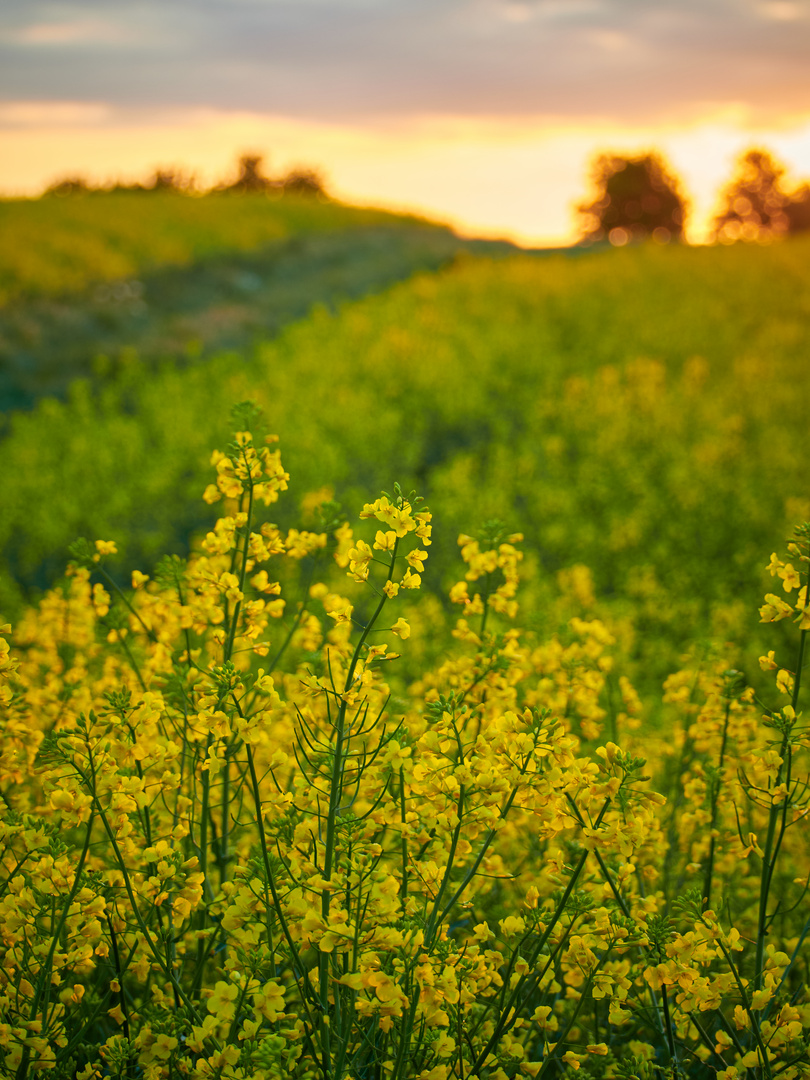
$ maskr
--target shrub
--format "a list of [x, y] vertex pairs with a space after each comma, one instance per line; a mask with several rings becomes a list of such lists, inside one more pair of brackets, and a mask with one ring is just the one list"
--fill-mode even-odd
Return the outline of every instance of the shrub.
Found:
[[203, 497], [226, 510], [188, 559], [170, 558], [123, 590], [106, 569], [114, 541], [77, 542], [66, 581], [25, 614], [0, 659], [3, 678], [0, 1041], [5, 1073], [20, 1080], [46, 1069], [55, 1077], [389, 1078], [396, 1080], [554, 1076], [716, 1078], [806, 1077], [810, 1028], [805, 941], [807, 736], [798, 711], [806, 634], [810, 525], [798, 528], [786, 562], [773, 554], [768, 568], [781, 585], [760, 610], [762, 622], [796, 620], [800, 647], [793, 667], [770, 651], [759, 663], [775, 674], [778, 705], [764, 708], [739, 673], [710, 658], [671, 677], [664, 689], [673, 724], [670, 740], [651, 740], [641, 728], [640, 703], [629, 681], [612, 671], [610, 627], [593, 618], [573, 618], [565, 634], [548, 639], [519, 627], [520, 539], [491, 522], [480, 536], [458, 538], [465, 574], [449, 592], [461, 612], [439, 662], [407, 686], [396, 678], [395, 642], [408, 649], [432, 537], [431, 514], [418, 497], [397, 487], [362, 508], [359, 536], [331, 503], [321, 504], [317, 528], [280, 531], [267, 517], [290, 480], [271, 438], [261, 439], [254, 409], [239, 407], [234, 441], [211, 459], [217, 475]]

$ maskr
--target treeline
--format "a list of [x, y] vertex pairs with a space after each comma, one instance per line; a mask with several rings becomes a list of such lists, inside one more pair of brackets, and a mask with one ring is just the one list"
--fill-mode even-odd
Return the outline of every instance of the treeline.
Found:
[[[579, 244], [607, 242], [617, 246], [648, 239], [664, 244], [685, 239], [690, 204], [680, 179], [659, 152], [649, 152], [635, 156], [608, 153], [598, 155], [591, 164], [591, 198], [577, 207]], [[715, 243], [768, 242], [790, 234], [810, 231], [810, 181], [790, 188], [785, 182], [786, 169], [766, 150], [754, 147], [741, 154], [731, 178], [722, 190], [708, 239]], [[236, 179], [222, 181], [208, 188], [201, 187], [193, 175], [180, 169], [159, 168], [144, 182], [95, 185], [80, 176], [64, 177], [46, 188], [45, 195], [66, 196], [115, 191], [144, 192], [174, 192], [182, 194], [227, 193], [263, 193], [274, 196], [292, 193], [325, 199], [329, 197], [323, 175], [318, 169], [301, 165], [275, 177], [264, 173], [262, 155], [244, 154], [239, 158]]]
[[118, 181], [108, 184], [95, 184], [78, 175], [62, 177], [46, 188], [44, 195], [66, 196], [115, 191], [140, 192], [174, 192], [182, 194], [198, 194], [224, 192], [281, 194], [288, 193], [302, 194], [323, 198], [328, 197], [324, 177], [319, 170], [306, 166], [297, 166], [276, 177], [267, 176], [263, 170], [263, 156], [245, 153], [238, 159], [238, 173], [235, 180], [224, 180], [209, 188], [200, 186], [195, 175], [178, 168], [158, 168], [146, 181], [130, 183]]
[[[683, 240], [690, 206], [679, 179], [659, 153], [647, 153], [634, 157], [603, 153], [594, 160], [591, 172], [593, 198], [577, 207], [581, 244], [608, 241], [616, 246], [650, 238], [659, 243]], [[790, 189], [784, 183], [785, 169], [766, 149], [754, 148], [743, 153], [737, 162], [734, 174], [721, 192], [718, 210], [712, 222], [709, 239], [724, 244], [740, 241], [769, 242], [780, 237], [810, 230], [810, 182]]]

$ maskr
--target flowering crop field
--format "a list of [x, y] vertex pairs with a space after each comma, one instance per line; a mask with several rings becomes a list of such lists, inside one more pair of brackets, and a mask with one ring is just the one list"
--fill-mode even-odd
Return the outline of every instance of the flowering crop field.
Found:
[[[458, 537], [460, 577], [448, 593], [458, 612], [440, 660], [405, 687], [396, 678], [397, 648], [409, 649], [412, 625], [433, 542], [433, 516], [421, 498], [395, 485], [346, 521], [332, 502], [319, 504], [314, 528], [282, 530], [270, 520], [291, 479], [252, 402], [237, 408], [234, 440], [215, 454], [203, 500], [224, 510], [191, 558], [169, 557], [123, 584], [107, 570], [115, 540], [76, 541], [66, 580], [23, 615], [0, 656], [1, 731], [0, 1051], [6, 1076], [198, 1078], [382, 1078], [420, 1080], [565, 1076], [658, 1078], [807, 1077], [810, 1064], [810, 1003], [807, 992], [807, 731], [801, 713], [810, 540], [808, 523], [767, 564], [777, 589], [760, 608], [763, 624], [788, 623], [791, 647], [759, 658], [772, 678], [762, 701], [739, 671], [705, 659], [670, 675], [663, 691], [675, 714], [670, 740], [652, 739], [641, 724], [642, 704], [628, 677], [614, 669], [610, 628], [597, 618], [571, 617], [564, 637], [526, 628], [520, 600], [521, 536], [496, 529]], [[605, 688], [613, 675], [620, 699], [611, 706]]]
[[[429, 497], [441, 525], [430, 589], [442, 597], [452, 581], [455, 537], [495, 518], [526, 534], [524, 577], [537, 616], [547, 625], [561, 586], [579, 613], [611, 614], [624, 650], [656, 688], [687, 647], [701, 639], [737, 640], [761, 591], [761, 551], [810, 514], [805, 457], [807, 443], [808, 245], [794, 242], [767, 248], [628, 250], [569, 257], [466, 260], [441, 273], [425, 275], [331, 314], [322, 309], [251, 353], [227, 353], [181, 370], [144, 368], [134, 360], [102, 384], [76, 383], [69, 402], [43, 401], [32, 413], [12, 415], [2, 442], [4, 473], [0, 544], [6, 556], [0, 608], [14, 610], [16, 582], [48, 585], [62, 571], [67, 546], [77, 535], [118, 536], [125, 567], [150, 568], [164, 551], [186, 552], [189, 535], [213, 521], [199, 497], [211, 448], [227, 438], [227, 402], [256, 398], [281, 437], [300, 495], [329, 486], [347, 507], [398, 479]], [[298, 502], [282, 509], [287, 527], [300, 524]]]
[[810, 1075], [809, 904], [810, 739], [805, 725], [810, 511], [806, 478], [808, 245], [790, 242], [768, 248], [623, 250], [565, 258], [466, 259], [330, 314], [321, 309], [251, 355], [226, 354], [183, 369], [131, 367], [11, 419], [3, 440], [6, 573], [0, 666], [0, 1074], [12, 1077], [268, 1080], [503, 1080], [579, 1076], [602, 1080], [805, 1080]]

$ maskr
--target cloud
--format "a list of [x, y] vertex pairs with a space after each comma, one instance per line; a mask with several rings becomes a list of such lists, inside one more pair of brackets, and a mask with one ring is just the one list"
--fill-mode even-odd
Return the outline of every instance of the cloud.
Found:
[[127, 35], [112, 23], [101, 20], [87, 19], [81, 19], [72, 21], [56, 22], [35, 22], [7, 30], [0, 35], [0, 40], [13, 45], [30, 46], [61, 46], [82, 43], [114, 43], [127, 40]]
[[0, 29], [0, 97], [8, 101], [67, 99], [127, 107], [172, 106], [264, 111], [306, 119], [386, 125], [411, 115], [552, 117], [563, 120], [646, 122], [658, 116], [689, 118], [732, 104], [757, 120], [810, 110], [808, 0], [414, 0], [133, 0], [127, 6], [108, 0], [5, 0]]
[[807, 10], [803, 5], [792, 0], [768, 0], [760, 5], [760, 14], [767, 19], [791, 22], [807, 18]]

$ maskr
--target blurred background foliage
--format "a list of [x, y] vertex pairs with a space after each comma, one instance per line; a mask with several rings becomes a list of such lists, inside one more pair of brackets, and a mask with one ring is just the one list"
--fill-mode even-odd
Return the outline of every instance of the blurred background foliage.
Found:
[[580, 220], [582, 241], [588, 243], [608, 240], [616, 246], [651, 238], [660, 244], [682, 239], [687, 211], [687, 203], [678, 180], [658, 153], [649, 153], [633, 158], [612, 154], [600, 155], [594, 160], [591, 170], [591, 185], [595, 192], [593, 200], [577, 207]]
[[805, 182], [792, 190], [784, 186], [785, 169], [768, 151], [755, 148], [747, 151], [739, 158], [734, 176], [721, 194], [721, 206], [714, 223], [713, 239], [723, 243], [733, 243], [737, 241], [767, 241], [810, 229], [810, 185]]
[[[659, 685], [684, 651], [702, 639], [729, 640], [745, 632], [747, 655], [752, 655], [751, 620], [768, 579], [762, 570], [775, 537], [810, 514], [806, 470], [806, 355], [810, 330], [806, 239], [772, 245], [701, 248], [641, 245], [571, 256], [488, 258], [461, 253], [452, 265], [334, 310], [321, 306], [271, 340], [184, 366], [144, 364], [132, 352], [102, 377], [73, 383], [67, 400], [43, 399], [30, 413], [10, 413], [3, 442], [4, 492], [0, 539], [4, 552], [2, 609], [8, 614], [60, 573], [68, 544], [78, 535], [118, 541], [122, 581], [132, 567], [148, 570], [165, 550], [183, 551], [214, 514], [199, 498], [210, 478], [209, 451], [227, 441], [229, 404], [252, 396], [266, 411], [299, 494], [332, 487], [352, 518], [363, 503], [396, 480], [425, 494], [436, 516], [427, 586], [439, 596], [459, 576], [456, 537], [495, 517], [524, 534], [531, 617], [548, 628], [578, 612], [609, 617], [641, 687]], [[307, 517], [293, 500], [279, 504], [279, 524], [298, 525]], [[447, 611], [438, 601], [432, 615], [438, 627]]]

